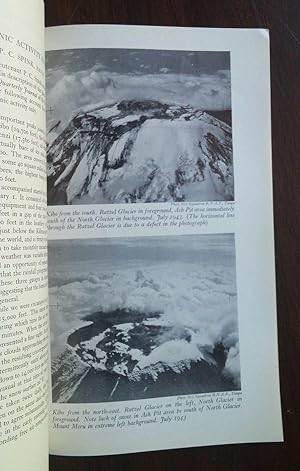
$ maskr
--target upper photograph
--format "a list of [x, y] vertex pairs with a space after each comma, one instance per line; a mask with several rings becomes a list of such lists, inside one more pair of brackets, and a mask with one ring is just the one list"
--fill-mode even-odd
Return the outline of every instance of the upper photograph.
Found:
[[177, 51], [130, 49], [74, 49], [70, 50], [47, 51], [46, 56], [48, 205], [107, 204], [218, 201], [234, 201], [234, 182], [232, 142], [230, 53], [210, 51]]

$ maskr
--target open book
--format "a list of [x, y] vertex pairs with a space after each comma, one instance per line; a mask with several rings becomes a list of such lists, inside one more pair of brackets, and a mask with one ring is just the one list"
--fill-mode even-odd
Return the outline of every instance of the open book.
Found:
[[269, 64], [269, 39], [266, 30], [251, 30], [108, 26], [74, 26], [47, 28], [44, 45], [43, 1], [3, 2], [0, 23], [0, 453], [1, 470], [46, 471], [49, 453], [68, 455], [100, 455], [215, 444], [282, 441], [278, 369], [272, 207]]

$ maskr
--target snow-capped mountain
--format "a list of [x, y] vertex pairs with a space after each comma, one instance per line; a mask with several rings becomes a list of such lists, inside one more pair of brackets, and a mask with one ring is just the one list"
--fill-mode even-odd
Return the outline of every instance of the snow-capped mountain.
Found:
[[[200, 347], [197, 342], [197, 332], [190, 328], [179, 325], [175, 327], [162, 319], [160, 313], [152, 313], [150, 317], [138, 312], [119, 309], [108, 314], [96, 313], [86, 318], [88, 324], [71, 333], [68, 338], [66, 351], [52, 364], [52, 393], [54, 402], [73, 402], [77, 395], [81, 395], [82, 384], [86, 390], [85, 396], [93, 397], [100, 393], [103, 401], [122, 400], [122, 394], [127, 398], [144, 398], [150, 393], [153, 397], [161, 395], [173, 395], [187, 387], [189, 392], [207, 392], [216, 390], [237, 389], [231, 377], [226, 377], [224, 369], [228, 352], [222, 343], [216, 344], [212, 349], [209, 345]], [[90, 393], [90, 385], [99, 377], [104, 378], [100, 390]], [[108, 391], [102, 391], [105, 384]]]
[[[151, 318], [142, 314], [130, 311], [119, 310], [106, 316], [104, 322], [101, 315], [92, 317], [94, 322], [76, 331], [69, 336], [68, 343], [81, 360], [98, 371], [106, 371], [127, 377], [132, 381], [139, 381], [143, 377], [149, 375], [153, 380], [157, 379], [158, 374], [170, 369], [178, 373], [190, 367], [192, 362], [205, 361], [209, 364], [216, 366], [216, 362], [211, 351], [204, 349], [200, 350], [193, 340], [194, 334], [193, 330], [180, 326], [173, 326], [160, 319], [160, 313], [153, 313]], [[125, 321], [119, 324], [111, 325], [110, 318], [116, 317]], [[127, 323], [126, 319], [135, 321]], [[99, 334], [94, 333], [100, 328]]]
[[98, 402], [126, 400], [234, 390], [240, 389], [239, 337], [238, 333], [234, 238], [233, 234], [174, 236], [84, 239], [51, 241], [49, 245], [49, 295], [51, 311], [52, 394], [54, 402]]
[[48, 149], [48, 204], [119, 203], [185, 201], [230, 200], [234, 199], [231, 126], [203, 111], [193, 109], [189, 106], [170, 105], [151, 100], [137, 101], [131, 100], [96, 108], [80, 113], [72, 119], [65, 129], [61, 130], [61, 122], [50, 127]]

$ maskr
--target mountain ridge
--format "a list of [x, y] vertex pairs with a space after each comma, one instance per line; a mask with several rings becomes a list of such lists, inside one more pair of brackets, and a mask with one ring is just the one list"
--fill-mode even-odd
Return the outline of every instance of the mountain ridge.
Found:
[[[121, 102], [91, 109], [76, 115], [58, 135], [49, 137], [48, 153], [48, 204], [121, 203], [183, 201], [230, 200], [234, 199], [231, 126], [204, 111], [194, 109], [190, 106], [171, 105], [153, 100], [123, 100]], [[59, 125], [51, 125], [51, 130], [57, 131]]]

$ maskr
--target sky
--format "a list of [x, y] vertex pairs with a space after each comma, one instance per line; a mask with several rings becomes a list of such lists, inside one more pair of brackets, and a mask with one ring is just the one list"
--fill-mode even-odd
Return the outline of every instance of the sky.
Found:
[[156, 264], [163, 261], [168, 262], [175, 260], [187, 263], [194, 263], [196, 258], [197, 259], [211, 263], [215, 262], [219, 263], [220, 257], [225, 264], [229, 259], [231, 265], [235, 257], [235, 246], [233, 234], [196, 234], [198, 235], [126, 237], [84, 239], [62, 240], [52, 241], [49, 245], [49, 255], [50, 277], [53, 270], [59, 269], [60, 266], [74, 262], [95, 262], [100, 266], [108, 263], [114, 265], [119, 262], [124, 262], [128, 264], [133, 261], [144, 261], [146, 265], [153, 262]]
[[231, 109], [230, 72], [230, 52], [139, 50], [115, 49], [74, 49], [71, 50], [47, 51], [46, 57], [47, 113], [48, 125], [52, 125], [54, 121], [60, 120], [65, 124], [76, 114], [81, 110], [85, 110], [96, 105], [103, 106], [125, 99], [151, 99], [171, 104], [189, 105], [197, 109], [216, 110]]

